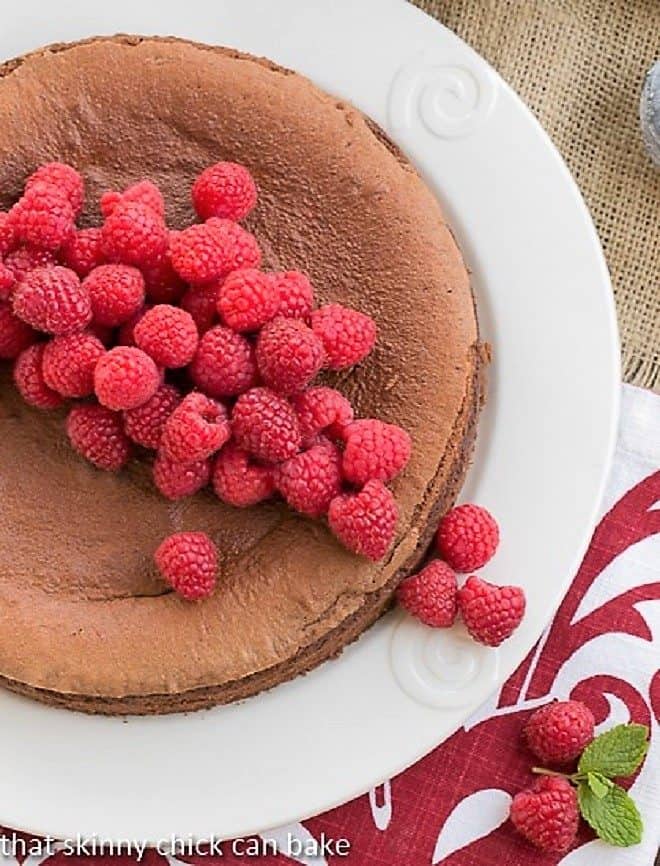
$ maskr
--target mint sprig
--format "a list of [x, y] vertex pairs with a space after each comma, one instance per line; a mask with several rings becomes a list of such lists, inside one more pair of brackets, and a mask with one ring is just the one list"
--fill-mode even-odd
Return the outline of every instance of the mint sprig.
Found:
[[584, 750], [578, 762], [577, 772], [570, 775], [537, 767], [532, 768], [533, 772], [563, 777], [576, 786], [579, 809], [583, 817], [601, 839], [611, 845], [626, 847], [637, 844], [642, 840], [643, 822], [634, 801], [624, 789], [615, 783], [613, 779], [632, 775], [640, 766], [648, 750], [648, 727], [633, 723], [618, 725], [595, 738]]
[[596, 738], [587, 746], [583, 752], [578, 765], [578, 772], [582, 774], [597, 772], [609, 778], [618, 777], [625, 777], [633, 774], [640, 765], [648, 749], [648, 727], [638, 724], [620, 724], [602, 734]]

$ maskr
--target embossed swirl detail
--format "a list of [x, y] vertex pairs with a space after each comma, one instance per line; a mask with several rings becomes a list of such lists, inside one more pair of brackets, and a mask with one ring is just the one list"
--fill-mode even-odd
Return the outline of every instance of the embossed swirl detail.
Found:
[[388, 113], [390, 130], [394, 133], [411, 129], [420, 123], [433, 135], [443, 138], [456, 138], [471, 135], [483, 124], [493, 109], [496, 100], [497, 86], [494, 74], [486, 64], [477, 60], [473, 62], [441, 63], [422, 52], [400, 68], [391, 86], [388, 101]]
[[498, 651], [475, 643], [462, 628], [434, 629], [425, 626], [402, 613], [392, 633], [390, 656], [392, 671], [399, 686], [408, 696], [422, 704], [433, 707], [460, 707], [472, 702], [475, 691], [483, 692], [485, 686], [496, 687], [498, 677]]

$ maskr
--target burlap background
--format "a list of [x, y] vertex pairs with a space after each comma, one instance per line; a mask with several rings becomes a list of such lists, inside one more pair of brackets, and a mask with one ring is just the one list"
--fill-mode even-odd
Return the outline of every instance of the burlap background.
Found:
[[624, 381], [660, 390], [660, 172], [645, 153], [639, 131], [638, 108], [644, 73], [660, 53], [660, 0], [411, 0], [414, 4], [443, 22], [483, 55], [519, 93], [542, 123], [565, 158], [583, 192], [598, 229], [610, 269], [616, 298], [622, 343]]

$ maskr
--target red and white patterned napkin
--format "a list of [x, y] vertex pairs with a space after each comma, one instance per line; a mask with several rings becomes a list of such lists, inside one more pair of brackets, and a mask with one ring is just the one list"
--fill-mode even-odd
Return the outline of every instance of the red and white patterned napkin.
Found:
[[[624, 385], [619, 440], [600, 519], [588, 551], [564, 601], [540, 641], [498, 693], [453, 736], [410, 769], [354, 801], [315, 818], [262, 835], [262, 839], [279, 840], [280, 851], [290, 850], [291, 840], [348, 839], [351, 850], [342, 856], [291, 856], [281, 853], [248, 858], [225, 845], [222, 858], [191, 858], [185, 862], [210, 866], [256, 862], [270, 866], [305, 864], [309, 866], [436, 866], [541, 866], [560, 863], [564, 866], [651, 866], [660, 841], [660, 396]], [[592, 708], [600, 731], [620, 722], [635, 721], [651, 727], [651, 748], [642, 769], [632, 783], [631, 790], [646, 826], [642, 844], [626, 849], [613, 848], [600, 841], [584, 826], [574, 849], [565, 855], [542, 855], [520, 838], [507, 820], [511, 795], [530, 783], [530, 755], [518, 746], [520, 729], [531, 711], [552, 698], [579, 698]], [[49, 858], [31, 858], [30, 866], [65, 866], [86, 859], [59, 854]], [[171, 866], [184, 861], [152, 851], [141, 861], [155, 866]], [[113, 862], [111, 857], [95, 857], [96, 864]], [[122, 864], [132, 864], [138, 858], [121, 857]]]

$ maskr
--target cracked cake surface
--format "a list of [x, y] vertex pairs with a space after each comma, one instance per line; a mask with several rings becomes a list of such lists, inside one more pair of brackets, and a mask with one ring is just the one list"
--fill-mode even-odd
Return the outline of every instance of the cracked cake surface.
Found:
[[[0, 69], [0, 206], [6, 210], [19, 196], [25, 179], [39, 164], [53, 159], [70, 163], [83, 173], [88, 195], [82, 225], [99, 223], [98, 202], [101, 192], [151, 177], [165, 193], [168, 224], [179, 228], [194, 220], [188, 190], [204, 166], [224, 159], [245, 164], [260, 187], [259, 205], [245, 223], [260, 241], [266, 269], [301, 269], [310, 275], [320, 302], [338, 301], [374, 316], [380, 333], [376, 349], [362, 365], [326, 378], [351, 399], [359, 417], [378, 417], [408, 429], [414, 443], [411, 462], [392, 486], [401, 513], [395, 545], [383, 562], [371, 563], [344, 550], [323, 523], [306, 519], [276, 502], [241, 510], [229, 507], [208, 492], [171, 504], [153, 488], [149, 466], [137, 460], [117, 476], [96, 471], [71, 451], [63, 429], [63, 412], [40, 413], [20, 402], [6, 364], [0, 375], [0, 682], [17, 691], [57, 705], [90, 712], [155, 713], [193, 709], [243, 698], [304, 672], [336, 654], [381, 614], [399, 580], [423, 557], [438, 519], [457, 496], [469, 461], [482, 394], [485, 362], [467, 270], [436, 200], [410, 164], [377, 126], [348, 104], [320, 91], [307, 79], [263, 59], [176, 39], [118, 36], [49, 47], [4, 64]], [[215, 596], [199, 604], [187, 604], [164, 586], [153, 565], [153, 552], [166, 534], [184, 530], [207, 531], [221, 550], [222, 576]]]

